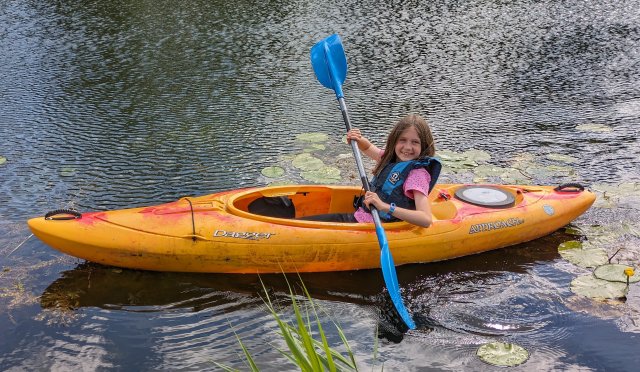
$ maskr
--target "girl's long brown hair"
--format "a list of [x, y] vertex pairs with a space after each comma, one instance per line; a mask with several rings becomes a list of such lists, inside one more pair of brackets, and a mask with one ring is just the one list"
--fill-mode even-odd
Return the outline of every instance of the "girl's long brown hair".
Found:
[[421, 147], [421, 152], [419, 158], [429, 156], [431, 157], [435, 155], [435, 145], [431, 131], [425, 119], [418, 115], [411, 114], [400, 119], [391, 131], [387, 139], [384, 153], [380, 161], [373, 170], [373, 174], [377, 175], [383, 170], [385, 166], [391, 163], [397, 162], [397, 158], [395, 152], [395, 146], [402, 132], [410, 127], [414, 127], [416, 130], [420, 139]]

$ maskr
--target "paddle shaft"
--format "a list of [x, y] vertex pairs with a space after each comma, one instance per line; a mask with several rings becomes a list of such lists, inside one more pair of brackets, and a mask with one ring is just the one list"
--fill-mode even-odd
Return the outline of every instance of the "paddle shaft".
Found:
[[[354, 155], [359, 174], [363, 187], [365, 191], [370, 191], [370, 187], [363, 164], [362, 158], [356, 141], [351, 141], [351, 145]], [[338, 100], [341, 112], [346, 126], [347, 132], [351, 130], [352, 128], [347, 108], [346, 103], [343, 97], [339, 97]], [[378, 211], [373, 205], [370, 205], [369, 208], [371, 212], [375, 225], [378, 230], [382, 228], [381, 222]]]
[[[356, 141], [351, 141], [351, 145], [354, 155], [360, 178], [362, 182], [365, 191], [370, 191], [370, 187], [363, 164], [361, 155]], [[352, 128], [349, 116], [348, 111], [344, 98], [340, 97], [338, 100], [340, 108], [346, 127], [348, 133]]]

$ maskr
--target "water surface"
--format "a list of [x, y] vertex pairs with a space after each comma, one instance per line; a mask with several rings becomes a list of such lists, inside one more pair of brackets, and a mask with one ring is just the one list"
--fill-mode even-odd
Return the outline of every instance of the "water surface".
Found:
[[[262, 368], [286, 370], [285, 360], [273, 346], [275, 324], [262, 305], [260, 280], [254, 276], [153, 273], [99, 266], [59, 254], [29, 235], [25, 219], [62, 207], [97, 210], [156, 204], [181, 197], [268, 183], [259, 173], [264, 166], [281, 165], [305, 147], [294, 138], [302, 132], [328, 133], [328, 150], [316, 154], [328, 160], [350, 149], [340, 143], [344, 130], [334, 95], [315, 81], [308, 54], [312, 44], [335, 31], [342, 36], [350, 69], [344, 88], [354, 124], [380, 145], [395, 120], [411, 111], [428, 117], [439, 150], [482, 150], [492, 154], [491, 165], [508, 167], [523, 157], [539, 168], [557, 165], [559, 170], [529, 174], [529, 184], [627, 185], [640, 182], [640, 149], [637, 126], [640, 122], [640, 24], [639, 1], [521, 1], [503, 2], [477, 1], [323, 2], [107, 1], [98, 2], [0, 1], [0, 155], [7, 159], [0, 169], [0, 370], [48, 369], [216, 370], [213, 360], [246, 369], [234, 333], [241, 337]], [[498, 251], [442, 263], [397, 268], [404, 296], [420, 327], [398, 340], [381, 339], [377, 360], [373, 352], [383, 281], [378, 270], [302, 276], [313, 297], [342, 327], [363, 368], [398, 370], [493, 370], [475, 357], [477, 346], [494, 341], [516, 342], [531, 352], [530, 360], [515, 370], [633, 370], [639, 360], [640, 288], [632, 285], [626, 303], [605, 304], [571, 294], [569, 281], [588, 272], [561, 259], [556, 246], [577, 237], [559, 231], [543, 239]], [[640, 263], [637, 194], [623, 192], [605, 197], [572, 225], [585, 231], [579, 238], [599, 242], [611, 254], [623, 247], [613, 261]], [[287, 285], [281, 276], [263, 276], [262, 280], [287, 312]], [[473, 182], [471, 173], [445, 173], [442, 181]], [[550, 154], [569, 155], [579, 160], [568, 165], [552, 160]], [[331, 343], [340, 344], [337, 334], [330, 334]], [[597, 225], [608, 233], [597, 237]], [[346, 176], [350, 165], [340, 164]]]

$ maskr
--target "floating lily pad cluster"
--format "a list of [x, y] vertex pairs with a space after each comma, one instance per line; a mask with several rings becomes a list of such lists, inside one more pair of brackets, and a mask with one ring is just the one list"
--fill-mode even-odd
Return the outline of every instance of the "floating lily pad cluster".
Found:
[[[527, 153], [523, 153], [512, 159], [510, 167], [504, 167], [489, 163], [492, 158], [488, 152], [476, 149], [470, 149], [463, 152], [457, 152], [444, 149], [438, 151], [436, 155], [443, 164], [442, 179], [454, 182], [493, 183], [502, 184], [532, 184], [538, 179], [555, 179], [569, 177], [575, 182], [575, 169], [570, 165], [578, 163], [580, 159], [564, 154], [547, 154], [545, 158], [553, 164], [540, 164], [538, 155]], [[296, 135], [296, 141], [302, 148], [302, 153], [292, 156], [283, 156], [283, 164], [269, 166], [263, 170], [262, 174], [271, 184], [303, 182], [326, 183], [351, 182], [353, 177], [343, 175], [356, 168], [351, 157], [348, 165], [342, 166], [339, 161], [341, 154], [336, 154], [335, 150], [350, 151], [348, 147], [340, 147], [347, 141], [344, 135], [340, 144], [331, 142], [331, 138], [325, 133], [312, 132]]]
[[608, 255], [604, 249], [595, 247], [590, 244], [585, 244], [579, 241], [569, 241], [561, 244], [558, 248], [560, 255], [565, 259], [580, 267], [587, 268], [594, 268], [593, 272], [589, 274], [580, 276], [572, 280], [570, 287], [572, 292], [587, 297], [604, 300], [625, 298], [628, 291], [628, 287], [627, 283], [635, 283], [640, 281], [640, 272], [631, 269], [630, 265], [614, 264], [610, 264]]
[[595, 206], [602, 208], [616, 208], [621, 204], [626, 204], [632, 206], [637, 206], [640, 199], [640, 182], [627, 182], [619, 184], [595, 184], [590, 187], [596, 192], [597, 196]]
[[262, 176], [266, 177], [270, 185], [275, 185], [300, 182], [294, 179], [299, 178], [306, 182], [325, 184], [334, 184], [342, 181], [341, 170], [335, 166], [326, 164], [324, 160], [313, 154], [319, 151], [325, 151], [330, 137], [324, 133], [313, 132], [300, 134], [296, 136], [296, 142], [300, 143], [303, 148], [302, 153], [292, 156], [287, 156], [283, 157], [283, 165], [265, 167], [261, 172]]
[[471, 174], [471, 182], [478, 183], [521, 184], [530, 184], [537, 179], [554, 179], [570, 177], [575, 181], [575, 169], [569, 165], [577, 163], [579, 159], [568, 155], [552, 153], [545, 155], [546, 159], [555, 163], [546, 165], [538, 162], [539, 156], [528, 153], [522, 153], [512, 159], [510, 167], [503, 167], [489, 163], [491, 156], [488, 152], [474, 149], [461, 152], [456, 152], [448, 150], [438, 150], [437, 156], [443, 164], [443, 174], [455, 174], [459, 176], [466, 174]]

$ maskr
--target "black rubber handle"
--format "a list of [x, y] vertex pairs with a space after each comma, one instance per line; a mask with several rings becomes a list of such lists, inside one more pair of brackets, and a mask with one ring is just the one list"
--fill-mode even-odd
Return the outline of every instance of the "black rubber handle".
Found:
[[556, 191], [559, 192], [580, 192], [584, 191], [585, 187], [578, 183], [566, 183], [560, 185], [553, 189]]
[[[79, 219], [83, 216], [78, 211], [71, 209], [58, 209], [49, 212], [45, 214], [44, 218], [47, 220], [64, 220]], [[56, 217], [55, 216], [60, 214], [64, 216], [60, 216]]]

